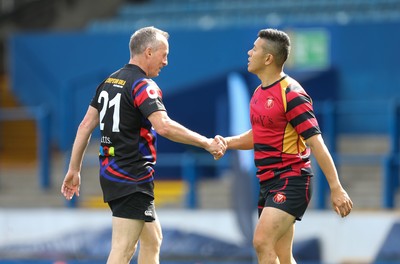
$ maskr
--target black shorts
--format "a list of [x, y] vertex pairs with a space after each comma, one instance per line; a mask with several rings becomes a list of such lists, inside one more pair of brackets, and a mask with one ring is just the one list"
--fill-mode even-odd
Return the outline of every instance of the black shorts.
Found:
[[312, 176], [290, 176], [292, 177], [275, 178], [260, 183], [260, 190], [258, 204], [258, 215], [260, 216], [264, 207], [272, 207], [280, 209], [294, 216], [297, 220], [301, 220], [311, 199], [312, 187]]
[[146, 222], [152, 222], [156, 219], [156, 215], [154, 203], [154, 198], [144, 193], [140, 192], [136, 192], [108, 202], [110, 208], [114, 217], [118, 217], [122, 218], [143, 220]]

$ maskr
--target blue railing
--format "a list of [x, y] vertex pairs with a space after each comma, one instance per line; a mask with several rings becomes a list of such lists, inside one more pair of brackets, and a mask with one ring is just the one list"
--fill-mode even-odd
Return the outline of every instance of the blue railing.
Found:
[[[346, 164], [380, 164], [384, 170], [382, 177], [382, 186], [383, 190], [382, 205], [383, 208], [394, 208], [395, 204], [395, 194], [399, 186], [400, 150], [400, 104], [397, 100], [390, 103], [386, 110], [390, 121], [388, 134], [390, 142], [390, 148], [387, 154], [353, 154], [353, 155], [337, 153], [336, 147], [337, 131], [337, 115], [350, 113], [353, 109], [340, 102], [329, 102], [316, 103], [316, 112], [321, 113], [323, 121], [324, 131], [324, 137], [337, 165]], [[50, 115], [45, 107], [31, 107], [33, 108], [0, 109], [0, 121], [15, 120], [34, 120], [37, 122], [39, 171], [38, 184], [43, 189], [48, 189], [51, 185], [50, 169], [51, 165], [50, 144]], [[198, 169], [202, 167], [219, 166], [229, 166], [230, 158], [224, 158], [217, 162], [208, 154], [190, 153], [172, 154], [162, 153], [159, 157], [157, 166], [172, 167], [177, 167], [181, 169], [183, 179], [187, 182], [188, 190], [186, 198], [186, 208], [196, 208], [198, 205], [198, 200], [197, 183], [199, 178]], [[316, 177], [316, 208], [321, 209], [326, 209], [326, 196], [328, 188], [325, 177]], [[317, 166], [316, 171], [317, 176], [321, 173]]]
[[[157, 167], [180, 168], [182, 180], [186, 182], [187, 188], [185, 200], [185, 208], [192, 209], [198, 208], [198, 180], [202, 177], [198, 173], [200, 167], [213, 167], [217, 170], [221, 168], [229, 166], [229, 154], [216, 162], [211, 155], [212, 154], [204, 153], [183, 152], [185, 153], [159, 153], [157, 156]], [[83, 162], [83, 166], [98, 166], [99, 163], [97, 155], [86, 155]], [[66, 202], [67, 207], [77, 207], [77, 201], [75, 197], [71, 200]], [[65, 171], [67, 171], [70, 158], [70, 152], [69, 152], [65, 161]]]
[[400, 152], [400, 141], [399, 137], [400, 133], [400, 104], [397, 100], [390, 105], [390, 120], [389, 124], [390, 144], [390, 149], [388, 154], [384, 161], [384, 170], [382, 190], [384, 195], [383, 198], [383, 208], [394, 208], [395, 204], [395, 195], [396, 191], [399, 187]]
[[[388, 153], [382, 154], [371, 153], [357, 154], [344, 154], [338, 153], [336, 148], [338, 135], [337, 128], [337, 122], [338, 116], [354, 113], [355, 109], [354, 102], [339, 102], [326, 101], [315, 105], [315, 111], [321, 114], [323, 122], [324, 134], [324, 138], [329, 149], [335, 161], [336, 165], [353, 164], [358, 164], [381, 165], [384, 171], [382, 178], [382, 208], [389, 209], [394, 208], [395, 204], [395, 197], [396, 191], [399, 187], [400, 150], [400, 142], [399, 138], [400, 132], [400, 103], [397, 99], [385, 104], [387, 107], [380, 108], [380, 114], [389, 118], [389, 129], [388, 133], [390, 149]], [[328, 191], [328, 186], [325, 177], [321, 177], [323, 173], [315, 162], [316, 176], [316, 197], [316, 209], [326, 209], [326, 195]], [[356, 108], [361, 110], [357, 114], [365, 114], [371, 102], [365, 102], [368, 106]]]
[[[334, 159], [337, 166], [344, 165], [361, 165], [365, 164], [382, 166], [384, 173], [381, 178], [383, 191], [382, 203], [382, 207], [388, 209], [394, 208], [395, 204], [395, 193], [399, 187], [400, 149], [399, 142], [400, 128], [400, 103], [396, 101], [391, 102], [388, 107], [381, 109], [379, 114], [389, 117], [390, 127], [388, 135], [390, 139], [390, 149], [388, 153], [380, 154], [373, 153], [353, 154], [342, 154], [337, 152], [337, 148], [338, 126], [337, 122], [338, 116], [354, 113], [354, 102], [338, 102], [326, 101], [315, 103], [315, 111], [321, 115], [324, 139]], [[231, 167], [231, 160], [225, 156], [219, 161], [215, 162], [209, 154], [189, 153], [164, 153], [159, 155], [157, 166], [162, 167], [180, 167], [183, 180], [187, 183], [188, 189], [185, 203], [187, 208], [196, 208], [198, 205], [198, 194], [197, 185], [200, 175], [198, 173], [199, 168], [212, 166]], [[316, 199], [316, 209], [326, 209], [327, 205], [328, 184], [316, 162], [314, 162], [316, 185], [315, 191]], [[365, 110], [359, 110], [357, 114], [363, 114]]]

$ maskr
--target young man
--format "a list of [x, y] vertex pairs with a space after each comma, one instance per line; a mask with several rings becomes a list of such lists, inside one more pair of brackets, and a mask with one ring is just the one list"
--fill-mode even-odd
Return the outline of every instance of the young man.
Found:
[[93, 130], [99, 125], [101, 132], [101, 138], [99, 154], [100, 168], [100, 181], [105, 202], [107, 202], [112, 212], [112, 244], [107, 263], [112, 264], [129, 263], [135, 251], [139, 236], [141, 242], [139, 256], [139, 263], [144, 264], [159, 263], [159, 251], [162, 237], [160, 224], [157, 219], [154, 204], [153, 182], [154, 168], [156, 160], [156, 133], [173, 141], [203, 148], [211, 153], [216, 160], [223, 155], [227, 146], [217, 137], [213, 139], [207, 138], [186, 128], [178, 123], [170, 119], [163, 104], [161, 90], [151, 78], [158, 76], [161, 69], [167, 65], [167, 57], [169, 52], [168, 33], [153, 27], [146, 27], [135, 32], [132, 36], [129, 43], [130, 53], [129, 63], [111, 75], [99, 85], [87, 112], [78, 129], [73, 147], [68, 171], [62, 184], [61, 191], [66, 199], [71, 199], [75, 194], [79, 196], [80, 174], [84, 154]]
[[290, 50], [290, 39], [286, 33], [273, 29], [263, 29], [259, 33], [252, 49], [248, 51], [248, 71], [258, 76], [261, 82], [255, 91], [250, 102], [250, 116], [252, 129], [240, 135], [225, 138], [228, 148], [244, 150], [254, 148], [254, 156], [257, 173], [260, 183], [260, 189], [258, 206], [259, 210], [259, 219], [255, 229], [253, 244], [256, 251], [259, 263], [266, 264], [278, 263], [291, 264], [296, 263], [292, 254], [292, 247], [294, 235], [294, 222], [301, 219], [311, 199], [312, 173], [309, 157], [312, 151], [330, 186], [333, 209], [342, 217], [347, 216], [351, 211], [353, 204], [347, 193], [342, 187], [332, 158], [322, 138], [318, 124], [313, 111], [312, 100], [298, 82], [288, 76], [283, 72], [284, 64], [288, 57]]

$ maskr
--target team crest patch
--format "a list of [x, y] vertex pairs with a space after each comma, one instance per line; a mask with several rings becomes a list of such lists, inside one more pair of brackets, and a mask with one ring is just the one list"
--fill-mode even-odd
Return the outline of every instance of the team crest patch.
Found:
[[278, 204], [282, 204], [286, 201], [286, 197], [284, 193], [280, 192], [279, 192], [275, 194], [273, 198], [274, 203]]
[[158, 87], [152, 84], [148, 84], [150, 85], [146, 88], [146, 91], [148, 95], [148, 97], [152, 99], [156, 99], [159, 95], [158, 94]]
[[268, 97], [266, 102], [265, 104], [265, 108], [267, 109], [271, 109], [274, 105], [274, 98], [272, 97]]

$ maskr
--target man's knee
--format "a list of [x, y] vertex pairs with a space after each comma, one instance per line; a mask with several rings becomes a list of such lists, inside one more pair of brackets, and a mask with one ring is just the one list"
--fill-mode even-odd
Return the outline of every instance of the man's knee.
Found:
[[149, 243], [149, 241], [140, 241], [140, 247], [141, 249], [150, 251], [155, 252], [159, 252], [161, 247], [162, 241], [161, 237], [160, 239], [155, 240], [154, 239], [152, 243]]
[[163, 237], [161, 236], [163, 235], [158, 235], [156, 236], [155, 236], [143, 238], [140, 239], [140, 248], [146, 250], [152, 251], [155, 252], [159, 252], [161, 247]]
[[142, 247], [152, 251], [159, 251], [162, 243], [163, 238], [161, 230], [161, 228], [158, 223], [147, 223], [149, 224], [145, 224], [145, 226], [140, 237], [140, 245], [141, 249]]
[[117, 247], [112, 247], [110, 254], [109, 259], [107, 263], [129, 263], [133, 257], [134, 253], [135, 254], [137, 247], [137, 245], [136, 245], [129, 247], [125, 248]]
[[267, 241], [265, 241], [264, 237], [256, 234], [253, 238], [253, 246], [256, 251], [256, 252], [260, 252], [265, 251], [268, 246], [267, 243]]
[[157, 248], [160, 249], [162, 243], [163, 237], [161, 233], [157, 238], [154, 244], [156, 244]]

